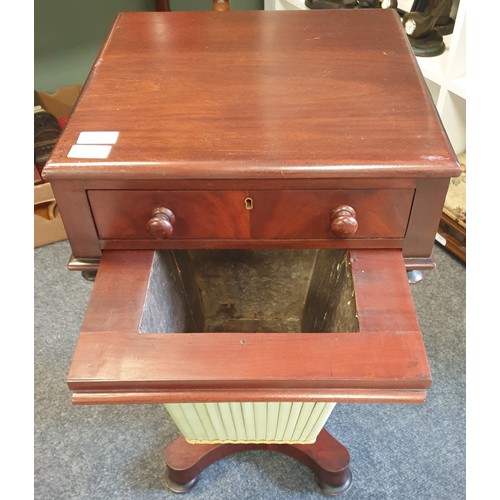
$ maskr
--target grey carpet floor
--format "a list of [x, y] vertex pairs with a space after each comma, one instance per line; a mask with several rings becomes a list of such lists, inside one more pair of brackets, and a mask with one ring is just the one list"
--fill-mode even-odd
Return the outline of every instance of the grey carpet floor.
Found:
[[[60, 242], [34, 250], [35, 275], [34, 372], [34, 498], [46, 500], [95, 499], [151, 499], [180, 498], [165, 488], [163, 481], [164, 466], [162, 456], [164, 445], [180, 435], [162, 405], [72, 406], [65, 380], [92, 284], [82, 279], [81, 274], [65, 270], [70, 251], [68, 242]], [[433, 384], [424, 405], [337, 404], [325, 427], [350, 450], [353, 487], [342, 497], [351, 500], [365, 499], [404, 500], [460, 500], [466, 497], [465, 382], [465, 266], [440, 247], [435, 246], [436, 269], [423, 275], [425, 280], [411, 287], [414, 298], [433, 376]], [[311, 470], [289, 457], [268, 451], [248, 451], [231, 456], [209, 466], [201, 475], [198, 484], [183, 498], [200, 499], [316, 499], [325, 498], [316, 485]]]

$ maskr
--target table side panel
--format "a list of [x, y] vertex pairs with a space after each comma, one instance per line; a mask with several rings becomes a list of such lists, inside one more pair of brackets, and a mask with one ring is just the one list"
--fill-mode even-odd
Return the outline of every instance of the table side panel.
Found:
[[83, 180], [70, 181], [62, 180], [53, 180], [51, 185], [57, 204], [74, 257], [92, 260], [97, 260], [101, 258], [101, 250], [97, 233], [91, 209], [87, 197], [87, 193], [85, 189], [85, 184]]
[[406, 237], [403, 246], [403, 255], [407, 258], [415, 259], [428, 257], [432, 251], [443, 208], [446, 196], [450, 183], [449, 179], [419, 179], [416, 185], [415, 196], [411, 213], [408, 223], [408, 228]]

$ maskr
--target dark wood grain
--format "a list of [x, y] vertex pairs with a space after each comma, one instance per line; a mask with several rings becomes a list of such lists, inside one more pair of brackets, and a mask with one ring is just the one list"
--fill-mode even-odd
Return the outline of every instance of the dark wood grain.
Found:
[[124, 191], [90, 190], [88, 195], [95, 218], [96, 226], [101, 239], [149, 239], [153, 238], [148, 231], [147, 225], [154, 209], [158, 206], [167, 208], [175, 214], [175, 226], [171, 235], [171, 239], [235, 239], [250, 237], [249, 210], [245, 210], [245, 200], [248, 196], [247, 192], [228, 191]]
[[[325, 238], [332, 239], [336, 237], [331, 228], [331, 212], [340, 205], [348, 203], [356, 208], [358, 229], [352, 238], [400, 238], [404, 236], [413, 198], [413, 190], [377, 190], [331, 191], [327, 190], [291, 191], [155, 191], [89, 190], [88, 194], [100, 239], [143, 239], [152, 237], [148, 229], [148, 224], [154, 210], [159, 206], [167, 208], [175, 214], [175, 227], [168, 236], [173, 239], [312, 239]], [[248, 198], [253, 201], [250, 211], [245, 202]]]
[[157, 11], [170, 11], [170, 4], [169, 0], [155, 0], [155, 6]]
[[331, 212], [340, 205], [348, 204], [354, 207], [357, 215], [358, 229], [351, 237], [355, 239], [372, 238], [400, 238], [404, 237], [414, 194], [413, 190], [386, 190], [382, 189], [372, 190], [316, 190], [292, 191], [284, 190], [272, 192], [264, 191], [250, 191], [250, 195], [254, 201], [254, 208], [250, 215], [252, 226], [252, 236], [257, 239], [312, 239], [325, 238], [331, 240], [337, 237], [331, 230]]

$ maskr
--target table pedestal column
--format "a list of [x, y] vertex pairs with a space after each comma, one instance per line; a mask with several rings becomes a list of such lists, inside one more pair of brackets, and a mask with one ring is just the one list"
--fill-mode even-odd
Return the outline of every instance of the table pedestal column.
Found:
[[338, 495], [347, 491], [351, 487], [352, 477], [349, 466], [350, 456], [347, 448], [338, 441], [323, 428], [320, 432], [315, 443], [311, 444], [271, 444], [267, 443], [249, 444], [190, 444], [181, 436], [166, 446], [164, 452], [164, 459], [166, 466], [165, 478], [167, 486], [170, 490], [179, 493], [186, 492], [195, 485], [201, 472], [209, 465], [222, 458], [241, 451], [258, 450], [276, 451], [294, 458], [310, 468], [315, 475], [316, 481], [324, 493], [331, 496]]

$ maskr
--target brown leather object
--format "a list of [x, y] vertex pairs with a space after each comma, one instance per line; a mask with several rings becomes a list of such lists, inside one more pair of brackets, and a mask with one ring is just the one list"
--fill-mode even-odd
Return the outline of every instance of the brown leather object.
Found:
[[365, 8], [376, 8], [380, 7], [380, 2], [377, 0], [306, 0], [305, 5], [310, 9], [342, 9]]
[[349, 8], [353, 8], [358, 4], [357, 0], [306, 0], [305, 5], [310, 9], [332, 9]]
[[46, 163], [59, 136], [61, 131], [57, 118], [49, 112], [43, 110], [34, 113], [34, 161], [37, 166], [42, 166]]

